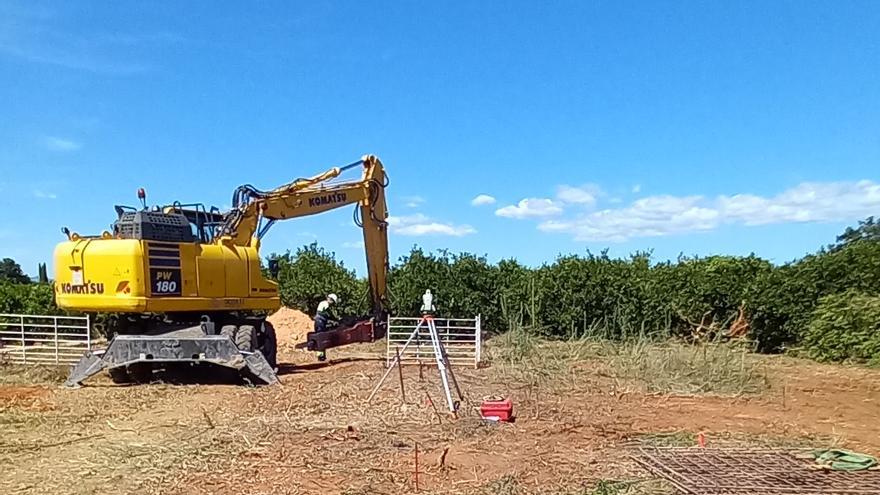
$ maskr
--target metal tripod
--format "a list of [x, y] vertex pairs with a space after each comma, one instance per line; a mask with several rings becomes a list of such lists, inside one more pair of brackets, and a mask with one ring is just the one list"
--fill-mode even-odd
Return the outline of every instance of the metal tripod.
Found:
[[[414, 340], [418, 341], [421, 330], [423, 326], [427, 327], [431, 342], [433, 351], [448, 407], [451, 412], [456, 412], [459, 403], [463, 398], [444, 347], [439, 337], [432, 314], [428, 313], [423, 315], [421, 320], [402, 347], [386, 371], [369, 396], [367, 401], [370, 402], [395, 367], [401, 365], [401, 359], [410, 343]], [[455, 390], [460, 401], [453, 401], [450, 386], [450, 380]]]

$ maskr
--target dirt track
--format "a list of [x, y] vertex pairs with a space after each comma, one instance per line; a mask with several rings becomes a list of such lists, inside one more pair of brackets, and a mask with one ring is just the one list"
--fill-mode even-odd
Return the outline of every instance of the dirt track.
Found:
[[579, 364], [576, 373], [558, 381], [510, 371], [499, 365], [478, 370], [457, 368], [466, 396], [476, 402], [485, 395], [506, 394], [514, 399], [518, 418], [515, 424], [494, 425], [481, 422], [469, 403], [458, 420], [442, 415], [440, 424], [426, 398], [426, 391], [442, 409], [435, 369], [425, 366], [423, 382], [416, 367], [405, 368], [407, 400], [403, 405], [395, 375], [372, 405], [365, 405], [366, 396], [383, 371], [382, 362], [352, 358], [380, 352], [376, 344], [331, 353], [332, 362], [318, 365], [309, 353], [283, 348], [282, 387], [251, 388], [227, 385], [148, 385], [120, 387], [102, 378], [79, 390], [63, 390], [52, 380], [42, 385], [21, 384], [33, 378], [7, 378], [0, 388], [0, 493], [148, 493], [183, 494], [412, 493], [414, 448], [418, 442], [421, 465], [420, 486], [427, 493], [504, 493], [504, 483], [517, 483], [521, 492], [559, 493], [589, 485], [600, 479], [631, 479], [645, 476], [624, 455], [623, 445], [671, 432], [675, 442], [688, 442], [688, 434], [705, 431], [710, 443], [825, 445], [834, 443], [880, 455], [880, 372], [822, 365], [786, 358], [764, 358], [771, 377], [771, 389], [757, 398], [667, 397], [632, 391], [607, 377], [599, 360]]

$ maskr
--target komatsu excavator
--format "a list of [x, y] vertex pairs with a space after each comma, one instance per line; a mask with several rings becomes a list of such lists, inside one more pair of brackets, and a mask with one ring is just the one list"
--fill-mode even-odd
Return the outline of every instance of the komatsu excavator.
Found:
[[[259, 253], [260, 241], [275, 221], [317, 214], [356, 203], [355, 221], [363, 230], [372, 313], [337, 328], [307, 335], [307, 349], [319, 351], [355, 342], [369, 342], [384, 337], [388, 307], [386, 281], [388, 266], [386, 187], [389, 182], [380, 159], [369, 154], [353, 164], [334, 168], [310, 178], [301, 178], [268, 192], [244, 184], [234, 191], [231, 210], [225, 213], [196, 204], [147, 208], [143, 190], [137, 191], [143, 209], [116, 206], [117, 218], [110, 231], [89, 237], [61, 229], [68, 239], [57, 246], [54, 253], [56, 302], [60, 308], [77, 312], [112, 314], [113, 337], [104, 351], [88, 352], [72, 370], [66, 384], [74, 387], [105, 368], [116, 382], [139, 381], [152, 376], [154, 369], [175, 365], [212, 364], [231, 368], [268, 384], [276, 383], [276, 333], [264, 315], [281, 307], [277, 283], [264, 277]], [[357, 168], [363, 170], [360, 180], [334, 181], [344, 171]], [[269, 272], [277, 269], [270, 260]]]

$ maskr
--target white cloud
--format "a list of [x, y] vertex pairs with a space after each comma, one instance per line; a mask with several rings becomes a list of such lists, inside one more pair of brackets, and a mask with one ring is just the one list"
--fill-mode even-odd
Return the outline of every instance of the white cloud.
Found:
[[639, 199], [624, 207], [605, 209], [569, 219], [543, 221], [538, 226], [540, 231], [571, 234], [577, 241], [624, 241], [632, 238], [670, 235], [711, 230], [723, 224], [760, 225], [799, 222], [845, 221], [877, 214], [880, 209], [880, 184], [866, 180], [858, 182], [803, 183], [774, 196], [766, 197], [750, 194], [717, 197], [657, 195]]
[[420, 196], [414, 195], [412, 196], [405, 196], [401, 198], [403, 201], [406, 207], [415, 208], [423, 204], [426, 200]]
[[702, 197], [696, 196], [685, 197], [663, 196], [656, 196], [637, 200], [628, 207], [613, 209], [607, 209], [591, 213], [572, 220], [547, 221], [540, 224], [538, 229], [548, 232], [562, 232], [572, 234], [578, 241], [622, 241], [634, 237], [648, 237], [711, 229], [717, 225], [718, 217], [717, 211], [699, 206]]
[[475, 233], [477, 230], [469, 225], [457, 225], [446, 223], [438, 222], [420, 213], [411, 215], [397, 216], [389, 216], [388, 221], [391, 233], [408, 236], [424, 236], [428, 235], [451, 236], [458, 237]]
[[33, 193], [34, 197], [41, 199], [57, 199], [57, 195], [55, 193], [42, 191], [43, 190], [34, 190]]
[[490, 195], [484, 194], [480, 194], [471, 200], [471, 205], [476, 206], [490, 205], [496, 203], [496, 198]]
[[389, 216], [387, 220], [391, 227], [408, 224], [424, 222], [428, 221], [429, 217], [421, 213], [415, 213], [410, 215], [402, 215], [398, 216], [394, 215]]
[[718, 208], [728, 218], [750, 225], [760, 225], [787, 222], [813, 222], [847, 220], [869, 215], [876, 215], [880, 206], [880, 184], [865, 180], [857, 182], [803, 183], [771, 198], [747, 194], [718, 197]]
[[522, 200], [516, 205], [510, 205], [497, 209], [495, 214], [501, 217], [522, 219], [522, 218], [554, 216], [563, 213], [562, 207], [552, 200], [544, 198], [527, 198]]
[[632, 186], [631, 191], [633, 194], [637, 194], [641, 192], [642, 187], [640, 184], [636, 184]]
[[360, 240], [362, 241], [347, 241], [342, 243], [343, 248], [358, 249], [364, 249], [365, 245], [364, 241]]
[[81, 143], [77, 142], [73, 140], [49, 136], [44, 138], [43, 143], [46, 148], [52, 151], [69, 152], [78, 150], [82, 147]]
[[589, 205], [595, 204], [601, 191], [598, 186], [588, 184], [583, 186], [578, 187], [566, 185], [559, 186], [557, 190], [557, 199], [565, 203]]

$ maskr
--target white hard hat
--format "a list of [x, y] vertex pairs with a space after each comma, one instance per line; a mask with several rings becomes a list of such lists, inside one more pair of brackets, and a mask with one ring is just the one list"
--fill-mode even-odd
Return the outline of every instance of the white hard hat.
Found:
[[327, 296], [329, 300], [333, 301], [335, 303], [339, 302], [338, 301], [338, 296], [335, 294], [332, 293]]

